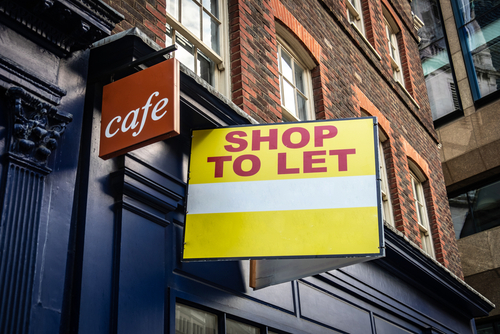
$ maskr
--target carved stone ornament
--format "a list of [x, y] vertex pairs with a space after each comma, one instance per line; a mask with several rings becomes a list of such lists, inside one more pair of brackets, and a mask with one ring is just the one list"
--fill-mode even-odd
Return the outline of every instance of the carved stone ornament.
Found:
[[92, 43], [110, 34], [116, 23], [122, 20], [123, 16], [107, 5], [99, 0], [0, 0], [0, 21], [60, 56], [66, 57], [75, 51], [88, 48]]
[[72, 121], [72, 115], [58, 110], [50, 105], [39, 100], [27, 93], [21, 87], [11, 87], [6, 92], [9, 102], [8, 110], [10, 119], [13, 125], [11, 129], [12, 137], [10, 149], [10, 153], [36, 164], [39, 166], [45, 166], [50, 155], [58, 146], [58, 142], [67, 125]]

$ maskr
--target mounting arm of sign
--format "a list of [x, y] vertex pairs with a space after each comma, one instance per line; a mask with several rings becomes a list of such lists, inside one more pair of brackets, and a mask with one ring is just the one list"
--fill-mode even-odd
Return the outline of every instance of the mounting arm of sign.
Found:
[[115, 74], [130, 68], [137, 67], [147, 62], [158, 58], [163, 57], [158, 63], [170, 58], [164, 58], [163, 55], [171, 53], [177, 50], [177, 45], [173, 44], [165, 48], [149, 54], [127, 64], [125, 64], [111, 71], [106, 73], [103, 77], [109, 77], [113, 78]]

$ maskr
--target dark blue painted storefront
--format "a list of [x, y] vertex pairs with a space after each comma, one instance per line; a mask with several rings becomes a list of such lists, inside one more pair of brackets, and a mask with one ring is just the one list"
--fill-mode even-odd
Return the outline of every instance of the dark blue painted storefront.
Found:
[[[223, 333], [228, 318], [261, 327], [261, 332], [298, 333], [474, 333], [472, 317], [485, 315], [492, 306], [390, 229], [385, 230], [386, 255], [383, 259], [356, 265], [272, 287], [254, 291], [248, 285], [249, 261], [190, 263], [180, 262], [191, 129], [250, 123], [232, 105], [184, 70], [181, 74], [181, 135], [106, 161], [98, 158], [102, 85], [138, 70], [133, 68], [114, 73], [116, 69], [154, 51], [134, 30], [103, 43], [89, 51], [73, 51], [53, 57], [54, 69], [41, 62], [29, 68], [17, 64], [16, 52], [0, 51], [0, 104], [2, 208], [0, 231], [1, 264], [0, 269], [0, 333], [175, 333], [175, 304], [180, 303], [217, 314], [219, 330]], [[23, 149], [17, 124], [27, 124], [16, 108], [16, 101], [20, 103], [26, 115], [41, 114], [40, 102], [58, 109], [49, 115], [49, 124], [67, 127], [59, 138], [51, 128], [51, 137], [36, 145], [47, 147], [50, 138], [58, 139], [46, 160]], [[10, 36], [10, 46], [22, 52], [31, 51], [35, 60], [55, 50], [29, 47], [40, 43], [29, 34], [19, 35], [23, 28], [11, 23], [1, 22], [2, 33]], [[23, 94], [11, 87], [23, 87]], [[104, 8], [109, 17], [116, 14]], [[34, 132], [29, 137], [36, 142]]]

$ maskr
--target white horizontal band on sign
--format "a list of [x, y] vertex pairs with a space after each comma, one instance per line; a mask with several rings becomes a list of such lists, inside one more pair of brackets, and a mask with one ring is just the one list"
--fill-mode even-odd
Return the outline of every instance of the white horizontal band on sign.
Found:
[[326, 209], [363, 207], [372, 207], [377, 206], [377, 191], [375, 175], [360, 176], [275, 180], [195, 184], [189, 185], [187, 208], [188, 214], [270, 211], [297, 210]]

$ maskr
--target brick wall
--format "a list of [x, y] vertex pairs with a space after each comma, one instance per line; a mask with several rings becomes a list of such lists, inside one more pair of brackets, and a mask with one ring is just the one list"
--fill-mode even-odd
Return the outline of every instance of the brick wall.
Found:
[[113, 32], [115, 33], [130, 29], [134, 27], [138, 28], [159, 45], [165, 48], [165, 42], [166, 4], [165, 0], [103, 0], [104, 2], [112, 7], [123, 15], [126, 18], [116, 26]]
[[[344, 1], [326, 0], [227, 0], [228, 12], [230, 58], [226, 69], [230, 71], [231, 99], [244, 111], [261, 122], [282, 122], [278, 71], [276, 23], [283, 25], [317, 64], [311, 71], [316, 119], [324, 119], [358, 117], [362, 110], [379, 118], [381, 128], [389, 139], [383, 144], [389, 179], [391, 197], [396, 228], [417, 245], [421, 244], [411, 186], [408, 161], [414, 161], [426, 176], [427, 180], [424, 185], [435, 251], [437, 260], [458, 276], [463, 277], [450, 214], [439, 156], [437, 136], [433, 128], [431, 114], [418, 52], [416, 32], [413, 27], [410, 8], [407, 0], [382, 0], [401, 31], [399, 37], [406, 91], [393, 80], [383, 18], [382, 3], [375, 0], [363, 0], [362, 4], [368, 40], [373, 48], [355, 31], [348, 21], [346, 7]], [[104, 0], [125, 16], [125, 20], [117, 26], [116, 31], [137, 26], [160, 45], [164, 45], [165, 4], [164, 0], [130, 0], [124, 1]]]

